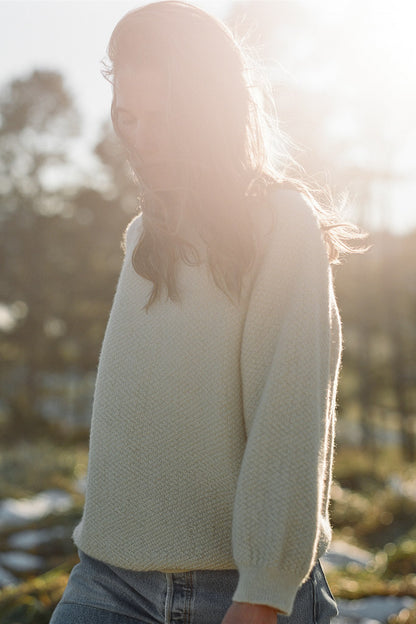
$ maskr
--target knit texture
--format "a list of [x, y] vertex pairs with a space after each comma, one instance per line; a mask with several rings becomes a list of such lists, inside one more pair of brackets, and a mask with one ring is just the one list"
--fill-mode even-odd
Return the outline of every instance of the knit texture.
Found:
[[93, 404], [86, 498], [82, 520], [73, 532], [76, 545], [94, 558], [128, 569], [173, 572], [196, 569], [239, 569], [239, 582], [232, 600], [269, 605], [290, 614], [297, 590], [329, 545], [331, 534], [328, 512], [333, 446], [336, 390], [341, 350], [340, 323], [326, 251], [315, 216], [303, 196], [289, 189], [272, 192], [269, 202], [274, 217], [269, 226], [269, 212], [259, 213], [259, 223], [265, 226], [260, 257], [248, 277], [239, 306], [232, 303], [215, 284], [206, 263], [196, 266], [180, 265], [178, 275], [180, 304], [163, 298], [146, 312], [143, 307], [153, 286], [135, 272], [130, 261], [142, 227], [141, 217], [134, 218], [127, 229], [125, 257], [101, 350]]

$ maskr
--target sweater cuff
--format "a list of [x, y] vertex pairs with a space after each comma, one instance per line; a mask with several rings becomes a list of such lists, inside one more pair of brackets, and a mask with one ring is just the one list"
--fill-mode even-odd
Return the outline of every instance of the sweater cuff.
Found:
[[299, 575], [294, 576], [287, 572], [283, 573], [279, 570], [275, 568], [266, 568], [244, 567], [239, 569], [239, 579], [237, 587], [232, 597], [232, 601], [239, 602], [267, 605], [283, 612], [283, 614], [290, 614], [292, 610], [296, 594], [299, 588]]

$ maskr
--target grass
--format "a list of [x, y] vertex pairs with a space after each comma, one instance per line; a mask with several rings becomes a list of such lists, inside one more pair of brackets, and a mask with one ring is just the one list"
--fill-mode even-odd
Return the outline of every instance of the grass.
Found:
[[[57, 488], [67, 491], [73, 496], [74, 508], [68, 512], [49, 516], [37, 522], [26, 525], [22, 530], [46, 528], [59, 524], [73, 527], [79, 518], [83, 502], [83, 496], [77, 487], [77, 481], [85, 476], [87, 467], [88, 445], [83, 443], [66, 444], [45, 439], [34, 443], [20, 441], [15, 444], [2, 447], [0, 453], [0, 499], [30, 497], [44, 490]], [[17, 574], [23, 580], [19, 585], [6, 587], [0, 590], [0, 624], [47, 624], [56, 605], [60, 599], [67, 582], [70, 571], [79, 558], [70, 539], [56, 546], [56, 552], [51, 553], [47, 552], [55, 547], [53, 543], [46, 545], [46, 552], [38, 553], [37, 549], [31, 549], [32, 553], [47, 555], [47, 560], [51, 565], [58, 564], [44, 574], [32, 578], [24, 574]], [[7, 550], [7, 538], [17, 530], [6, 530], [0, 533], [0, 550]]]
[[[327, 570], [327, 578], [335, 598], [357, 599], [369, 596], [411, 596], [416, 598], [416, 500], [404, 495], [393, 483], [398, 478], [402, 484], [416, 482], [416, 466], [403, 461], [396, 449], [388, 449], [375, 455], [354, 449], [344, 448], [337, 453], [334, 471], [334, 485], [332, 490], [331, 515], [335, 539], [340, 539], [370, 551], [373, 555], [373, 562], [366, 569], [350, 563], [344, 568]], [[389, 620], [389, 624], [416, 624], [416, 611], [405, 610], [401, 615]]]
[[77, 480], [85, 476], [87, 468], [88, 445], [84, 443], [80, 443], [69, 445], [58, 443], [46, 439], [33, 444], [26, 441], [21, 441], [14, 445], [0, 448], [0, 499], [7, 498], [21, 498], [28, 497], [44, 490], [57, 488], [62, 489], [76, 496], [80, 496], [76, 486]]
[[416, 466], [403, 461], [396, 450], [390, 449], [376, 456], [354, 449], [344, 449], [337, 453], [334, 471], [334, 484], [332, 490], [331, 515], [333, 526], [343, 539], [352, 540], [356, 545], [373, 550], [382, 549], [385, 544], [398, 541], [416, 526], [416, 497], [413, 499], [404, 495], [393, 483], [397, 481], [402, 484], [416, 482]]
[[0, 602], [1, 624], [30, 624], [47, 624], [57, 603], [60, 599], [67, 583], [70, 571], [77, 562], [77, 557], [72, 556], [62, 565], [44, 574], [20, 584], [16, 587], [7, 587], [0, 591]]
[[338, 483], [344, 487], [365, 493], [369, 493], [386, 486], [393, 474], [398, 474], [407, 479], [416, 478], [416, 467], [402, 459], [399, 449], [390, 447], [375, 452], [362, 450], [355, 447], [342, 447], [337, 450], [335, 457], [334, 470], [334, 477]]

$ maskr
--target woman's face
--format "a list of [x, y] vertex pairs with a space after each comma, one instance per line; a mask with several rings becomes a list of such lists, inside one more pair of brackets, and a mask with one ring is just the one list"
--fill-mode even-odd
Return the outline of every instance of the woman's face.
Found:
[[116, 121], [119, 133], [125, 142], [133, 149], [133, 153], [137, 156], [134, 163], [143, 181], [153, 189], [170, 189], [175, 183], [174, 176], [174, 152], [170, 139], [171, 134], [167, 123], [168, 97], [168, 84], [162, 73], [150, 68], [127, 68], [116, 71], [114, 86], [114, 101]]

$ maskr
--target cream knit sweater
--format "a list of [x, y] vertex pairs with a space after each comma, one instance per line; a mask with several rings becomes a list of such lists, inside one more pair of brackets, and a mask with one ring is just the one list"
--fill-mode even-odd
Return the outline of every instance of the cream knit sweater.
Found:
[[326, 551], [332, 534], [327, 514], [333, 449], [335, 397], [341, 349], [340, 324], [326, 251], [314, 214], [302, 196], [294, 191], [278, 189], [269, 196], [274, 222], [269, 228], [267, 206], [258, 217], [264, 232], [264, 253], [251, 273], [240, 304], [235, 306], [215, 285], [206, 264], [195, 266], [181, 264], [178, 279], [182, 301], [160, 300], [146, 312], [143, 308], [152, 284], [135, 273], [130, 260], [142, 227], [141, 216], [134, 218], [127, 228], [125, 257], [101, 351], [93, 407], [86, 499], [82, 520], [74, 531], [74, 543], [89, 555], [113, 565], [135, 570], [177, 571], [199, 569], [239, 569], [239, 581], [232, 600], [265, 604], [290, 613], [297, 590], [317, 559]]

